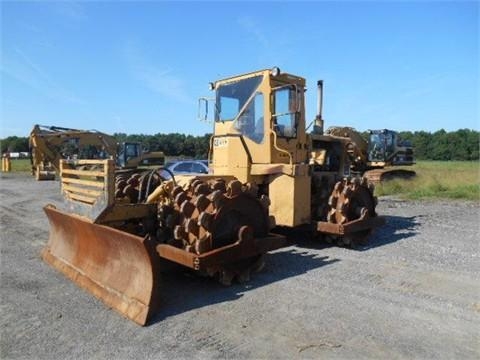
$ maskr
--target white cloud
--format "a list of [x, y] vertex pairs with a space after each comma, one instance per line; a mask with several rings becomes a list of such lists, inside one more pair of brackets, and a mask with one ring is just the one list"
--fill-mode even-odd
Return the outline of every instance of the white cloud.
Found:
[[66, 0], [68, 1], [64, 1], [56, 2], [52, 3], [53, 8], [56, 13], [63, 17], [65, 17], [71, 20], [78, 21], [82, 21], [87, 19], [87, 14], [84, 5], [79, 2], [75, 1], [70, 1]]
[[129, 44], [125, 47], [124, 54], [132, 76], [143, 83], [149, 89], [161, 95], [179, 102], [186, 103], [191, 103], [191, 99], [188, 95], [185, 88], [185, 83], [181, 77], [176, 74], [173, 70], [167, 67], [159, 65], [155, 65], [139, 50], [131, 44]]
[[83, 103], [85, 102], [69, 90], [65, 88], [51, 77], [40, 65], [35, 62], [25, 53], [19, 48], [14, 48], [13, 56], [4, 55], [0, 67], [0, 72], [28, 86], [39, 93], [52, 99], [59, 100], [71, 103]]
[[250, 17], [248, 16], [243, 16], [237, 19], [238, 23], [249, 33], [252, 34], [255, 39], [263, 46], [268, 48], [271, 44], [271, 42], [270, 42], [262, 31], [259, 25], [257, 25], [255, 21]]
[[28, 34], [28, 40], [31, 44], [45, 48], [53, 48], [53, 44], [47, 36], [44, 29], [32, 23], [20, 20], [18, 22], [18, 27]]
[[259, 62], [263, 66], [267, 66], [271, 67], [276, 66], [280, 66], [284, 64], [290, 55], [289, 39], [288, 34], [283, 32], [276, 34], [279, 36], [272, 37], [267, 35], [261, 25], [258, 24], [252, 16], [242, 16], [237, 19], [237, 22], [244, 31], [251, 36], [255, 43], [252, 46]]

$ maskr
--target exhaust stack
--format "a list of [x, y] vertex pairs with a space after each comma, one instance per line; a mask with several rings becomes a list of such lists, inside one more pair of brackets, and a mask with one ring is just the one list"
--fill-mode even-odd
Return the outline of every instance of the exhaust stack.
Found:
[[318, 80], [317, 85], [318, 93], [317, 114], [315, 120], [314, 119], [313, 133], [323, 135], [324, 131], [324, 121], [322, 117], [323, 103], [323, 80]]

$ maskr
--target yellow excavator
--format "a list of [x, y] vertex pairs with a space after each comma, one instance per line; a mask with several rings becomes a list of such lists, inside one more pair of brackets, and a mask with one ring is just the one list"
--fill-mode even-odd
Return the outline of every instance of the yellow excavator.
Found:
[[31, 162], [32, 174], [38, 180], [54, 180], [57, 172], [59, 171], [60, 159], [105, 159], [110, 158], [115, 160], [118, 169], [129, 169], [136, 168], [140, 166], [159, 166], [164, 164], [165, 157], [162, 152], [147, 152], [143, 150], [140, 143], [132, 142], [126, 142], [118, 144], [115, 138], [109, 135], [93, 130], [88, 131], [55, 126], [34, 125], [29, 137], [29, 142], [31, 157]]
[[403, 167], [415, 164], [412, 145], [407, 141], [402, 141], [397, 132], [388, 129], [374, 130], [369, 130], [369, 141], [366, 141], [358, 131], [352, 127], [340, 126], [333, 126], [326, 129], [326, 134], [333, 136], [342, 137], [348, 140], [346, 150], [350, 157], [352, 170], [367, 178], [370, 182], [377, 184], [383, 181], [400, 178], [409, 179], [416, 175], [415, 171]]
[[227, 286], [233, 281], [246, 282], [252, 273], [263, 268], [265, 252], [289, 245], [285, 234], [290, 229], [301, 229], [314, 239], [324, 238], [342, 245], [351, 245], [366, 241], [373, 229], [383, 224], [385, 219], [376, 215], [376, 199], [373, 195], [373, 187], [365, 178], [351, 177], [350, 157], [344, 152], [349, 140], [323, 134], [322, 104], [323, 82], [318, 82], [319, 110], [311, 133], [306, 133], [304, 95], [306, 88], [305, 79], [273, 68], [222, 79], [210, 84], [215, 93], [213, 134], [211, 138], [209, 159], [213, 174], [198, 176], [172, 176], [166, 181], [159, 169], [127, 174], [115, 173], [113, 160], [60, 160], [60, 182], [66, 205], [61, 209], [49, 204], [44, 209], [50, 224], [50, 238], [42, 253], [43, 259], [79, 285], [131, 320], [144, 325], [161, 304], [160, 273], [165, 260], [179, 264], [197, 273], [212, 277]]

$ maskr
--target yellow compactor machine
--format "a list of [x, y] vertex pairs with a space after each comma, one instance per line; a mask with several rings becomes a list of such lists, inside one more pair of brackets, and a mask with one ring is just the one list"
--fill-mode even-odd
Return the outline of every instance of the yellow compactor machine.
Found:
[[177, 176], [167, 181], [155, 170], [125, 174], [115, 174], [113, 160], [61, 161], [61, 183], [66, 205], [60, 210], [49, 204], [44, 208], [51, 226], [49, 241], [43, 252], [43, 258], [78, 284], [100, 298], [108, 305], [138, 323], [144, 325], [159, 306], [161, 294], [159, 278], [163, 260], [168, 260], [217, 279], [227, 286], [234, 280], [247, 281], [252, 271], [261, 269], [265, 252], [287, 245], [284, 228], [310, 229], [313, 238], [324, 237], [344, 245], [365, 241], [373, 228], [382, 224], [384, 220], [375, 213], [376, 200], [366, 179], [350, 177], [350, 162], [345, 150], [346, 139], [323, 135], [322, 104], [322, 82], [319, 82], [319, 110], [311, 133], [306, 133], [304, 96], [305, 80], [301, 77], [281, 72], [276, 67], [216, 81], [210, 85], [215, 94], [214, 127], [209, 156], [213, 174], [193, 177]]

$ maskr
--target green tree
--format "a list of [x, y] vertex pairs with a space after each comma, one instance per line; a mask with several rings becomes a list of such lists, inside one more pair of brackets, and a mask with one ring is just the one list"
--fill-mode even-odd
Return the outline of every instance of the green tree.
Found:
[[469, 130], [465, 129], [466, 143], [467, 151], [469, 155], [468, 161], [469, 160], [479, 160], [480, 146], [480, 135], [478, 131]]
[[428, 160], [432, 159], [431, 155], [432, 143], [432, 134], [424, 131], [420, 131], [418, 132], [414, 132], [412, 138], [412, 143], [414, 147], [414, 154], [415, 158], [420, 159]]
[[4, 139], [0, 140], [1, 144], [1, 151], [2, 153], [7, 152], [28, 152], [29, 150], [29, 144], [28, 137], [23, 137], [11, 136]]
[[449, 146], [448, 137], [447, 132], [443, 129], [440, 130], [433, 133], [432, 146], [432, 160], [451, 160], [451, 150]]

